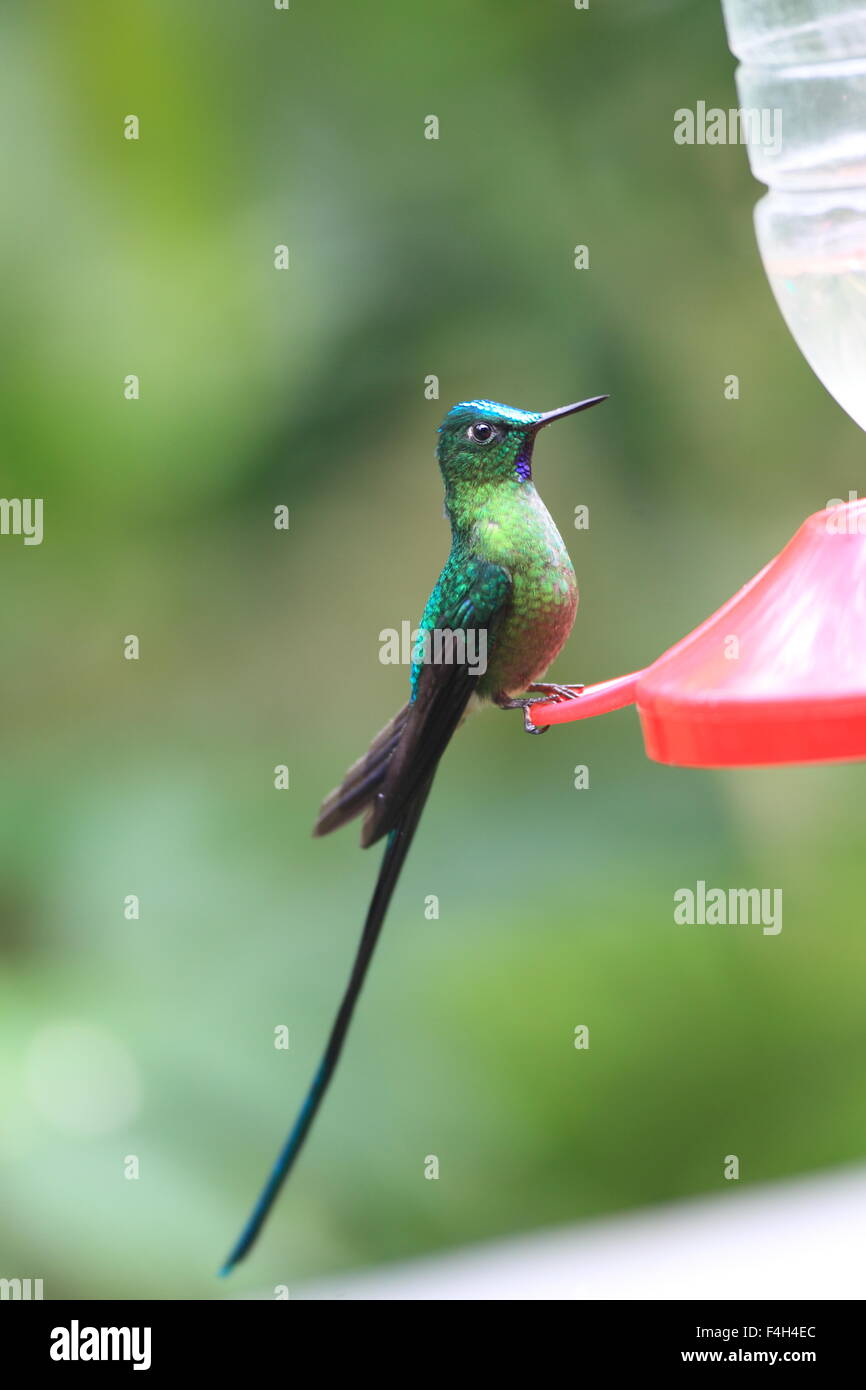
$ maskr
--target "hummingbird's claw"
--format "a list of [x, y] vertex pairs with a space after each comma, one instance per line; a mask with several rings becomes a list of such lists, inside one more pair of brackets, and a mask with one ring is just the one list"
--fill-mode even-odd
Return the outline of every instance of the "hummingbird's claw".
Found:
[[500, 709], [507, 710], [519, 709], [523, 711], [524, 728], [527, 733], [535, 735], [546, 733], [549, 726], [536, 726], [532, 723], [529, 713], [530, 706], [546, 702], [547, 696], [528, 699], [524, 698], [515, 699], [502, 694], [495, 698], [495, 702]]
[[557, 683], [533, 683], [527, 689], [540, 692], [546, 697], [553, 697], [558, 699], [567, 700], [579, 698], [585, 689], [584, 683], [569, 686]]

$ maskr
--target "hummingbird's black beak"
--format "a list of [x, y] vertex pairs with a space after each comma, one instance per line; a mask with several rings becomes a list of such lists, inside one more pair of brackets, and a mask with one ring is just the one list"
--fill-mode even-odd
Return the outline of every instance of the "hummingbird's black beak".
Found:
[[540, 419], [535, 426], [536, 430], [554, 421], [590, 408], [608, 399], [610, 395], [606, 394], [594, 397], [550, 411], [541, 415]]

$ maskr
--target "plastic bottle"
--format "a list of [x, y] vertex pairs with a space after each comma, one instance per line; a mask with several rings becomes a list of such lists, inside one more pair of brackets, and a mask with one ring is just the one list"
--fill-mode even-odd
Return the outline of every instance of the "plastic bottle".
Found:
[[803, 354], [829, 391], [859, 424], [866, 429], [866, 4], [861, 0], [722, 0], [730, 45], [741, 64], [736, 75], [741, 110], [764, 114], [745, 122], [752, 172], [771, 189], [755, 209], [755, 224], [763, 262], [782, 313]]

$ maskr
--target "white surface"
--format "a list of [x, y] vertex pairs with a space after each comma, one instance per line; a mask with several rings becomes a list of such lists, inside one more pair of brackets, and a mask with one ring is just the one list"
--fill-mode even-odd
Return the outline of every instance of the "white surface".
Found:
[[722, 1299], [862, 1299], [866, 1294], [863, 1251], [866, 1246], [866, 1171], [860, 1169], [772, 1186], [744, 1189], [732, 1182], [722, 1195], [494, 1244], [291, 1289], [290, 1298], [369, 1300], [449, 1300]]

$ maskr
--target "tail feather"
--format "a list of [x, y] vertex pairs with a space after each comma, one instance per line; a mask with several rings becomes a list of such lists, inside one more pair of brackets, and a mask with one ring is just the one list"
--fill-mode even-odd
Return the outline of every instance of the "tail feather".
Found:
[[433, 780], [431, 775], [406, 808], [400, 822], [389, 835], [350, 977], [322, 1058], [304, 1102], [245, 1228], [220, 1272], [225, 1276], [244, 1258], [253, 1245], [282, 1186], [294, 1165], [333, 1077], [389, 904], [411, 844]]
[[402, 735], [412, 705], [407, 703], [375, 738], [366, 753], [349, 768], [340, 784], [323, 801], [313, 832], [315, 836], [321, 836], [332, 832], [360, 814], [369, 807], [382, 784], [392, 755]]

